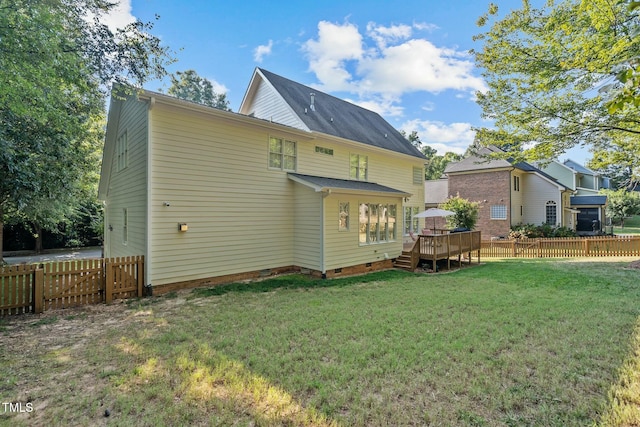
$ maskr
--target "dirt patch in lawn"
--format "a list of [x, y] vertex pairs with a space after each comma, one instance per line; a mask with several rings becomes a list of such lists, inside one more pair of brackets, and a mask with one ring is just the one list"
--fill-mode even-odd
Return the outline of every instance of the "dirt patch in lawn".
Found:
[[640, 260], [635, 260], [637, 261], [634, 261], [629, 264], [629, 268], [633, 268], [640, 269]]

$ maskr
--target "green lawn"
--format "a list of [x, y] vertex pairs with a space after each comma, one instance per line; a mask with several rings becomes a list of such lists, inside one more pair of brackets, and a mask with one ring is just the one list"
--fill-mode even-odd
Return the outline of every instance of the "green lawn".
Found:
[[614, 234], [640, 234], [640, 214], [632, 217], [625, 220], [624, 227], [614, 226]]
[[0, 414], [1, 425], [206, 425], [269, 426], [290, 425], [399, 426], [408, 425], [461, 426], [607, 426], [640, 424], [640, 270], [627, 268], [631, 260], [516, 260], [496, 260], [450, 273], [415, 275], [394, 270], [353, 278], [321, 281], [299, 276], [284, 277], [250, 285], [239, 284], [117, 304], [5, 319], [0, 322], [0, 398], [4, 402], [31, 402], [35, 410], [26, 414]]

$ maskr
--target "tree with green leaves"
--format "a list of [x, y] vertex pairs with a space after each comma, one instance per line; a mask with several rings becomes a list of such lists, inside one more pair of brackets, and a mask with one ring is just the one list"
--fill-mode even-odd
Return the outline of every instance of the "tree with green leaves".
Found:
[[623, 188], [616, 190], [602, 190], [601, 193], [607, 196], [607, 203], [605, 207], [606, 215], [623, 228], [625, 219], [633, 215], [640, 213], [640, 193], [633, 191], [628, 191]]
[[[169, 49], [162, 46], [159, 39], [151, 35], [152, 24], [138, 21], [114, 32], [101, 22], [101, 18], [118, 4], [106, 0], [0, 0], [0, 233], [5, 218], [10, 215], [33, 225], [35, 230], [41, 227], [50, 228], [71, 215], [87, 185], [93, 185], [94, 194], [100, 149], [103, 138], [104, 107], [112, 82], [126, 82], [140, 87], [145, 80], [166, 76], [165, 66], [173, 61]], [[0, 261], [2, 238], [0, 234]]]
[[633, 146], [619, 144], [628, 137], [638, 140], [640, 133], [639, 107], [634, 103], [618, 102], [625, 92], [624, 73], [637, 68], [640, 45], [638, 34], [638, 9], [629, 8], [629, 2], [605, 0], [566, 0], [547, 2], [540, 8], [533, 8], [528, 0], [524, 0], [522, 8], [510, 12], [498, 20], [498, 7], [491, 3], [488, 13], [479, 19], [479, 25], [489, 29], [473, 38], [483, 44], [480, 49], [473, 52], [489, 88], [487, 92], [478, 94], [478, 103], [482, 107], [483, 117], [494, 121], [494, 127], [477, 129], [476, 142], [481, 145], [496, 145], [507, 150], [505, 156], [518, 159], [541, 160], [553, 159], [574, 146], [586, 146], [597, 152], [618, 149], [624, 151], [629, 159], [640, 157], [637, 143]]
[[446, 217], [447, 225], [450, 228], [457, 228], [461, 227], [473, 230], [478, 220], [479, 210], [479, 203], [470, 201], [457, 195], [454, 197], [450, 197], [438, 206], [443, 209], [455, 212], [455, 214]]
[[200, 76], [193, 70], [188, 70], [170, 75], [171, 82], [171, 86], [168, 90], [168, 94], [176, 97], [223, 110], [230, 111], [229, 102], [226, 97], [226, 93], [216, 93], [213, 87], [213, 83], [209, 80]]

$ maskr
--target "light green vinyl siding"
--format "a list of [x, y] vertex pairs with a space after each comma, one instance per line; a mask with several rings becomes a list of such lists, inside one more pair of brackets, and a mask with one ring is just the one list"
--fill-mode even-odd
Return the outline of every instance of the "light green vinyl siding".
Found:
[[322, 194], [300, 184], [295, 184], [294, 196], [295, 210], [294, 229], [295, 227], [294, 240], [294, 257], [293, 264], [303, 268], [307, 268], [318, 271], [322, 271], [322, 226], [323, 216], [322, 209]]
[[[126, 133], [127, 145], [127, 157], [126, 166], [119, 171], [118, 156], [114, 155], [111, 160], [109, 188], [106, 199], [105, 216], [105, 257], [115, 257], [141, 255], [145, 255], [146, 237], [146, 208], [147, 192], [146, 181], [147, 113], [147, 105], [139, 102], [124, 102], [119, 112], [117, 139]], [[124, 241], [125, 209], [127, 222], [126, 243]]]
[[[153, 238], [153, 284], [161, 284], [293, 265], [293, 237], [294, 201], [291, 196], [294, 184], [287, 177], [287, 172], [268, 170], [268, 150], [269, 132], [217, 119], [195, 112], [188, 112], [160, 104], [152, 110], [154, 127], [152, 133], [153, 142], [152, 198], [151, 202]], [[178, 232], [177, 223], [188, 223], [188, 232]], [[169, 208], [162, 204], [166, 201], [170, 203]]]
[[[388, 258], [395, 258], [401, 254], [402, 250], [402, 197], [385, 197], [365, 195], [332, 194], [324, 199], [325, 209], [324, 235], [325, 239], [325, 267], [327, 271], [343, 267], [385, 260], [385, 252]], [[396, 223], [396, 237], [395, 241], [360, 245], [359, 241], [358, 208], [360, 203], [376, 203], [384, 205], [396, 204], [397, 208]], [[339, 204], [347, 201], [350, 205], [350, 217], [351, 225], [348, 231], [340, 231], [338, 226]]]

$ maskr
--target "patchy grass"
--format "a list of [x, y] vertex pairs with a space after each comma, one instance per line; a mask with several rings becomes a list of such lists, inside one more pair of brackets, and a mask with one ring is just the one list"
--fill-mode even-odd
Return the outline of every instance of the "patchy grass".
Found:
[[33, 402], [34, 411], [27, 414], [0, 414], [0, 424], [7, 425], [137, 425], [314, 425], [412, 425], [537, 426], [632, 425], [640, 422], [637, 405], [640, 400], [638, 375], [640, 296], [640, 270], [626, 268], [630, 261], [607, 262], [590, 260], [509, 260], [492, 260], [480, 266], [444, 274], [417, 275], [396, 271], [332, 280], [316, 280], [301, 276], [287, 276], [250, 284], [235, 284], [153, 298], [154, 304], [126, 304], [92, 307], [53, 316], [57, 321], [48, 323], [35, 316], [21, 316], [4, 321], [0, 342], [3, 375], [0, 380], [0, 397], [3, 402]]

